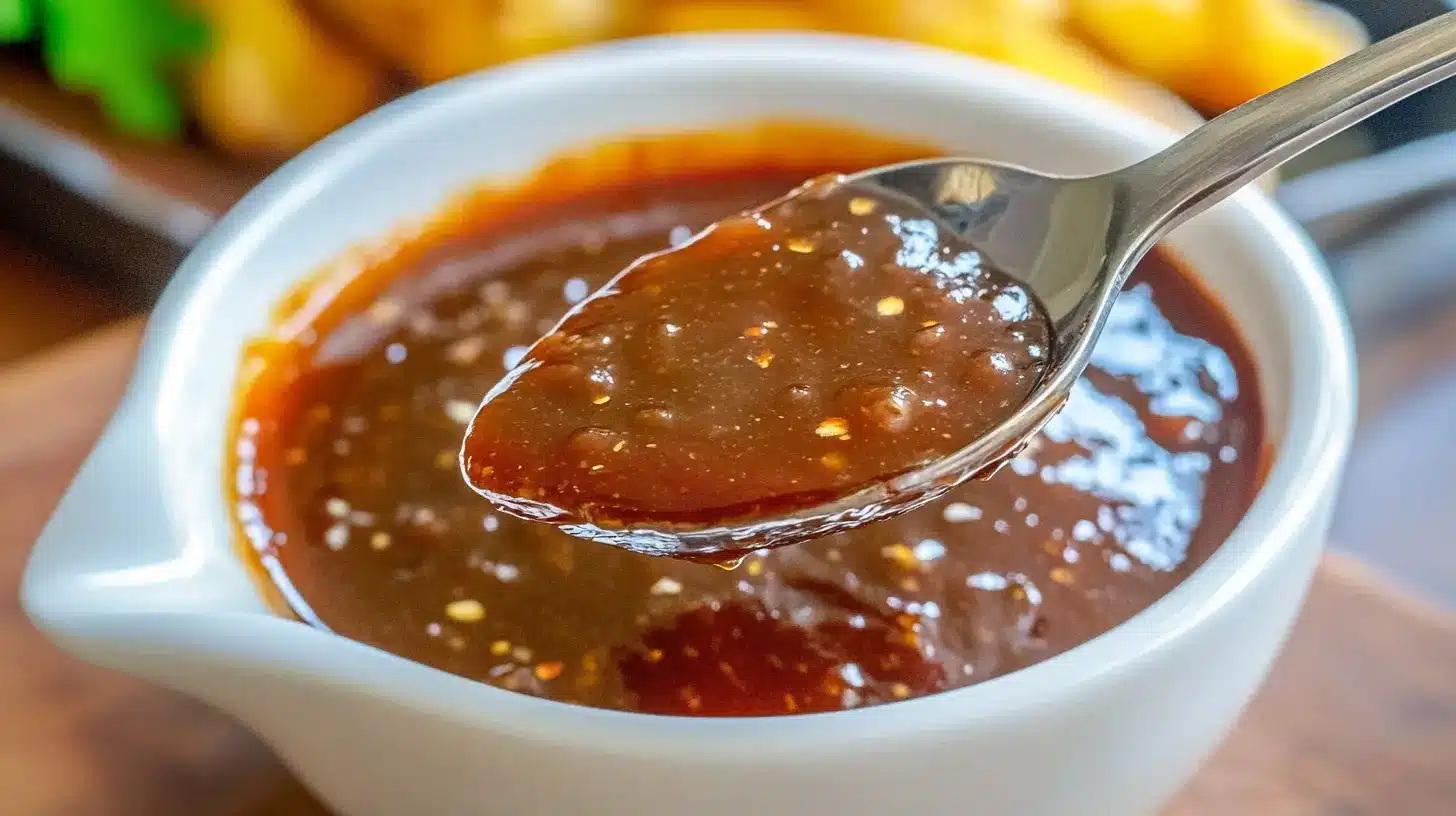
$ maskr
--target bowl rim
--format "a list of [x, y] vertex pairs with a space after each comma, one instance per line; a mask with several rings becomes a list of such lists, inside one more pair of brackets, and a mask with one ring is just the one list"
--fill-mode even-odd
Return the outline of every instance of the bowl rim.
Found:
[[[1263, 195], [1244, 189], [1223, 206], [1235, 208], [1277, 248], [1280, 261], [1257, 270], [1270, 281], [1288, 272], [1300, 293], [1310, 337], [1290, 337], [1291, 353], [1307, 387], [1290, 390], [1287, 429], [1272, 452], [1274, 464], [1249, 511], [1222, 545], [1191, 575], [1128, 621], [1060, 655], [989, 681], [884, 706], [819, 714], [724, 719], [662, 716], [585, 707], [510, 692], [450, 674], [319, 630], [265, 615], [156, 616], [147, 626], [204, 650], [210, 637], [236, 661], [317, 671], [321, 681], [471, 726], [526, 739], [614, 753], [688, 751], [707, 761], [803, 751], [852, 751], [857, 737], [891, 743], [927, 732], [1026, 715], [1050, 701], [1108, 684], [1140, 658], [1163, 649], [1234, 601], [1313, 519], [1348, 450], [1354, 415], [1354, 362], [1349, 328], [1324, 265], [1308, 238]], [[617, 41], [537, 57], [431, 86], [372, 112], [289, 161], [246, 196], [189, 255], [149, 322], [132, 387], [119, 415], [141, 394], [126, 422], [156, 436], [183, 385], [176, 339], [198, 329], [192, 307], [208, 284], [208, 272], [227, 255], [248, 251], [331, 167], [350, 162], [389, 131], [429, 116], [432, 110], [551, 89], [577, 81], [585, 74], [631, 77], [696, 63], [726, 70], [771, 59], [803, 71], [851, 71], [859, 78], [886, 70], [963, 88], [967, 94], [1033, 97], [1065, 120], [1079, 119], [1151, 150], [1175, 139], [1174, 132], [1126, 110], [1005, 66], [935, 48], [880, 39], [827, 34], [751, 33], [674, 35]], [[118, 616], [111, 629], [145, 624]], [[177, 501], [163, 481], [163, 504]], [[266, 648], [249, 642], [255, 638], [275, 638]]]

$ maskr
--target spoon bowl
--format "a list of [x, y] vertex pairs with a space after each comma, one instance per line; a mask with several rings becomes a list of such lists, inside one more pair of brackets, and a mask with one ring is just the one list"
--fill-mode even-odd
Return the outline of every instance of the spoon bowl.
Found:
[[1085, 177], [1059, 177], [1004, 163], [948, 158], [923, 160], [876, 168], [846, 177], [845, 182], [903, 199], [972, 245], [998, 269], [1029, 288], [1040, 302], [1056, 337], [1045, 372], [1034, 390], [1007, 420], [954, 453], [826, 503], [750, 523], [715, 526], [664, 524], [618, 527], [573, 520], [562, 509], [542, 507], [530, 517], [557, 525], [570, 535], [647, 554], [731, 564], [749, 551], [792, 545], [914, 510], [970, 478], [987, 478], [1012, 458], [1063, 405], [1090, 360], [1098, 329], [1128, 272], [1143, 253], [1121, 253], [1126, 269], [1109, 276], [1108, 261], [1118, 249], [1119, 205], [1129, 194], [1122, 173]]

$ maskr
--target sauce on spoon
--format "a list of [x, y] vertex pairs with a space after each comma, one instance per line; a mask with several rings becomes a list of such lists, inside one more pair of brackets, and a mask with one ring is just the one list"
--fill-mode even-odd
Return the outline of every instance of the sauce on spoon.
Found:
[[[836, 176], [823, 176], [777, 200], [712, 226], [673, 249], [644, 256], [570, 311], [486, 396], [463, 443], [462, 465], [470, 486], [515, 515], [562, 525], [585, 538], [638, 525], [679, 529], [739, 525], [832, 501], [951, 454], [1009, 418], [1038, 383], [1052, 343], [1050, 324], [1036, 299], [913, 203]], [[764, 545], [748, 537], [742, 552]]]

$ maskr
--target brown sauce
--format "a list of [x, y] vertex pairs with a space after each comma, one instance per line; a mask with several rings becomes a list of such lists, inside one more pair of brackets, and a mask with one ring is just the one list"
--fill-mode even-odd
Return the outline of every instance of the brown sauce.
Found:
[[[641, 524], [687, 528], [720, 526], [817, 506], [943, 458], [1000, 425], [1020, 406], [1041, 376], [1050, 349], [1050, 326], [1036, 299], [910, 201], [830, 175], [775, 200], [723, 220], [673, 249], [642, 258], [579, 304], [490, 391], [469, 429], [461, 457], [471, 485], [516, 516], [573, 525], [580, 534]], [[581, 259], [583, 274], [596, 277], [607, 271], [598, 259]]]
[[[736, 571], [628, 553], [496, 512], [461, 481], [457, 459], [460, 439], [481, 398], [569, 308], [638, 256], [667, 247], [671, 238], [774, 197], [816, 173], [853, 170], [929, 152], [832, 131], [787, 140], [769, 130], [763, 139], [738, 133], [635, 141], [553, 165], [537, 182], [475, 199], [369, 262], [331, 305], [252, 347], [245, 362], [228, 485], [239, 531], [293, 611], [305, 621], [417, 661], [500, 687], [577, 704], [666, 714], [765, 715], [854, 708], [961, 687], [1022, 668], [1085, 642], [1150, 605], [1202, 563], [1233, 529], [1253, 498], [1261, 475], [1262, 411], [1249, 353], [1223, 309], [1164, 251], [1142, 263], [1099, 343], [1093, 366], [1043, 433], [993, 478], [957, 487], [943, 500], [898, 518], [802, 545], [752, 555]], [[589, 192], [564, 201], [542, 191], [584, 188]]]

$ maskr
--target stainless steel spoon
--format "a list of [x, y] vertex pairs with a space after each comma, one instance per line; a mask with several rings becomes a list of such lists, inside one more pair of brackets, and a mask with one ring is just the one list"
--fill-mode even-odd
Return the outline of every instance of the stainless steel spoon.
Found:
[[741, 526], [689, 530], [655, 529], [610, 530], [562, 525], [570, 533], [645, 552], [702, 558], [803, 541], [905, 511], [932, 500], [960, 482], [994, 468], [1027, 442], [1064, 403], [1083, 372], [1114, 302], [1137, 261], [1167, 232], [1290, 158], [1409, 95], [1456, 74], [1456, 12], [1451, 12], [1362, 50], [1330, 66], [1217, 117], [1158, 154], [1117, 172], [1087, 177], [1057, 177], [999, 163], [961, 159], [926, 160], [870, 170], [850, 178], [917, 201], [984, 253], [999, 269], [1026, 284], [1041, 299], [1054, 325], [1056, 342], [1047, 371], [1028, 401], [1006, 422], [962, 450], [912, 472], [817, 508]]

